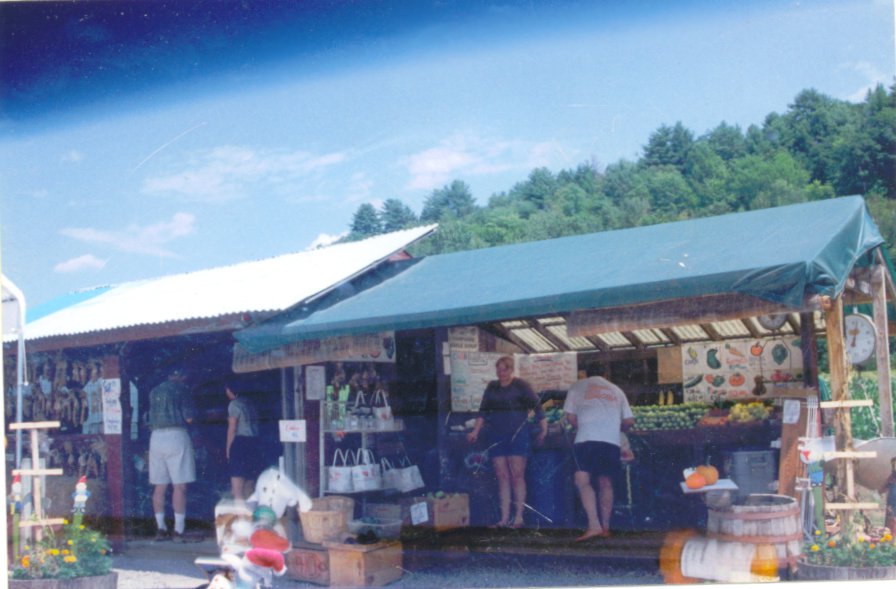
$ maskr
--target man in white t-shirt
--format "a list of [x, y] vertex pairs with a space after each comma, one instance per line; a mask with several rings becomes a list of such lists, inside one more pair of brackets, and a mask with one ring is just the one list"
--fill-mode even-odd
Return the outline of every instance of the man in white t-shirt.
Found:
[[[575, 541], [582, 541], [597, 537], [608, 537], [613, 504], [613, 480], [621, 474], [620, 446], [621, 442], [621, 432], [630, 429], [635, 422], [626, 396], [620, 388], [601, 376], [602, 368], [598, 363], [592, 363], [587, 370], [588, 377], [575, 383], [568, 391], [564, 405], [564, 411], [570, 424], [577, 429], [573, 448], [576, 467], [574, 478], [588, 521], [588, 529]], [[597, 492], [592, 484], [596, 478]]]

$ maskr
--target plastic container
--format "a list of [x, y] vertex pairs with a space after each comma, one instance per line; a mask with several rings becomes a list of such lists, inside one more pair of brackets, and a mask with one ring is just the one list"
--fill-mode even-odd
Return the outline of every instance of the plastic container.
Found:
[[353, 520], [348, 523], [348, 530], [353, 534], [360, 534], [367, 530], [371, 530], [375, 532], [380, 539], [398, 539], [400, 535], [402, 523], [402, 519], [389, 519], [377, 518], [377, 523], [368, 523], [361, 520]]

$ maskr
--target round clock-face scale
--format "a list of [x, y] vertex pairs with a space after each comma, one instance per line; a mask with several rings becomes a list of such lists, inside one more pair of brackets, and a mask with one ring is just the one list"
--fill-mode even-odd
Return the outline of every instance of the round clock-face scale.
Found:
[[845, 347], [848, 360], [853, 364], [861, 364], [873, 356], [876, 343], [876, 329], [873, 322], [868, 316], [859, 314], [851, 314], [846, 316], [844, 320], [845, 332]]
[[760, 325], [766, 329], [771, 330], [776, 330], [783, 326], [787, 319], [787, 313], [779, 313], [781, 314], [762, 315], [758, 316], [757, 320]]

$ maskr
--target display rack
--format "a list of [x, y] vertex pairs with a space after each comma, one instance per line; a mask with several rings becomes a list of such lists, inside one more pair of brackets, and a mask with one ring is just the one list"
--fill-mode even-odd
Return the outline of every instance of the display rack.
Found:
[[371, 449], [371, 439], [379, 436], [398, 433], [404, 430], [403, 421], [399, 418], [393, 418], [394, 426], [388, 429], [377, 429], [375, 419], [372, 415], [368, 416], [351, 415], [352, 403], [347, 401], [322, 400], [320, 410], [319, 469], [320, 491], [319, 495], [323, 496], [329, 493], [365, 495], [384, 491], [384, 489], [357, 491], [330, 491], [327, 487], [327, 466], [335, 450], [331, 437], [335, 435], [341, 435], [346, 438], [353, 437], [358, 438], [353, 450], [362, 449]]

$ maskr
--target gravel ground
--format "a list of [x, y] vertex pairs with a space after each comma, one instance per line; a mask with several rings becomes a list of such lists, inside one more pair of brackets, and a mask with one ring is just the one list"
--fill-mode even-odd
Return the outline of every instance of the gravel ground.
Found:
[[[632, 567], [610, 567], [605, 564], [578, 559], [482, 554], [475, 553], [460, 562], [456, 561], [421, 571], [409, 572], [386, 587], [424, 589], [540, 587], [587, 587], [625, 585], [662, 585], [662, 578], [655, 572], [645, 572]], [[203, 586], [207, 581], [206, 577], [194, 564], [194, 558], [201, 556], [216, 556], [217, 545], [209, 540], [196, 544], [155, 543], [150, 540], [129, 541], [126, 553], [114, 555], [114, 570], [119, 574], [118, 589], [192, 589]], [[283, 577], [275, 579], [274, 588], [281, 589], [321, 586], [292, 580]]]

